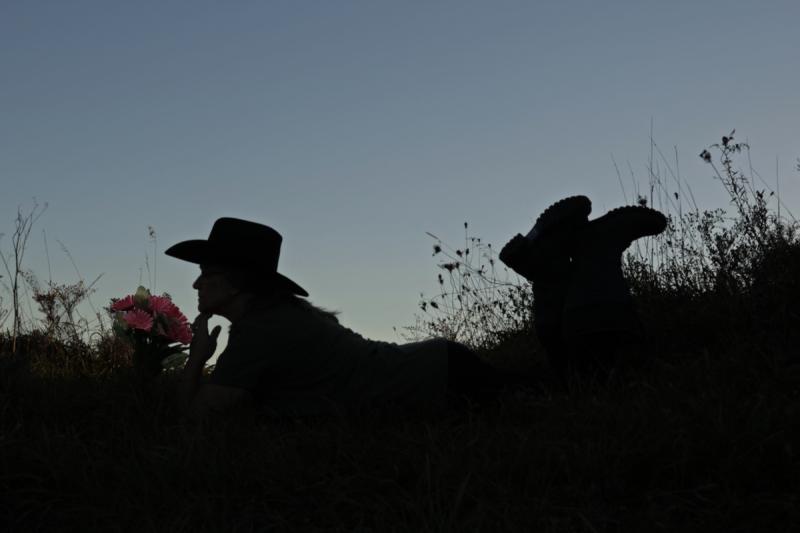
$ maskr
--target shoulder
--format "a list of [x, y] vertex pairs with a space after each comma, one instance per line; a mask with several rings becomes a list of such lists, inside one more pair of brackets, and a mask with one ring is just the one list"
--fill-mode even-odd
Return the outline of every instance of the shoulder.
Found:
[[268, 334], [275, 337], [294, 338], [301, 338], [320, 333], [327, 330], [335, 330], [341, 328], [335, 313], [318, 307], [306, 300], [298, 297], [254, 309], [233, 326], [230, 331], [231, 335], [241, 333], [245, 335], [261, 335]]
[[293, 325], [304, 321], [303, 315], [290, 305], [274, 305], [267, 307], [262, 307], [251, 310], [243, 317], [231, 325], [229, 332], [231, 340], [244, 339], [254, 337], [261, 337], [267, 334], [271, 336], [292, 332]]
[[279, 368], [288, 363], [298, 351], [303, 352], [309, 350], [322, 339], [329, 337], [324, 324], [320, 322], [311, 310], [291, 303], [284, 305], [274, 305], [255, 309], [230, 326], [227, 346], [218, 358], [215, 371], [219, 379], [233, 372], [262, 371], [268, 368]]

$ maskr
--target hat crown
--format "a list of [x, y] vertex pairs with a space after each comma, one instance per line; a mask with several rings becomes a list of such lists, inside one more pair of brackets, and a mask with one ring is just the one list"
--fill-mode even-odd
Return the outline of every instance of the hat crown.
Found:
[[281, 235], [271, 227], [261, 224], [245, 220], [227, 217], [216, 220], [209, 235], [208, 242], [219, 251], [219, 263], [241, 266], [249, 265], [276, 271], [278, 264], [282, 239]]

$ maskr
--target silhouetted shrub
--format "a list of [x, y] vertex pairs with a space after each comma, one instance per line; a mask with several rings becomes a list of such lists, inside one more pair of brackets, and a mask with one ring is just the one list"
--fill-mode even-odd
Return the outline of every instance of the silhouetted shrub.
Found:
[[405, 328], [409, 340], [438, 336], [461, 342], [475, 349], [482, 350], [491, 349], [519, 332], [530, 331], [532, 322], [532, 293], [530, 285], [500, 263], [491, 244], [469, 234], [469, 224], [464, 222], [464, 246], [454, 249], [432, 234], [427, 234], [435, 240], [433, 255], [442, 258], [437, 265], [440, 270], [436, 277], [441, 292], [429, 299], [422, 294], [419, 306], [423, 314], [417, 317], [416, 325]]
[[[700, 153], [700, 157], [710, 165], [730, 199], [732, 214], [721, 209], [701, 211], [695, 207], [687, 212], [673, 202], [664, 204], [672, 206], [667, 231], [625, 255], [624, 269], [640, 308], [662, 349], [695, 349], [721, 342], [738, 342], [743, 338], [755, 341], [758, 346], [782, 349], [797, 341], [798, 319], [796, 303], [800, 297], [800, 241], [796, 219], [780, 215], [780, 198], [766, 188], [756, 189], [752, 178], [737, 167], [735, 159], [750, 149], [748, 145], [735, 142], [732, 133]], [[655, 188], [664, 188], [664, 183], [655, 176]], [[681, 201], [676, 191], [674, 200]]]

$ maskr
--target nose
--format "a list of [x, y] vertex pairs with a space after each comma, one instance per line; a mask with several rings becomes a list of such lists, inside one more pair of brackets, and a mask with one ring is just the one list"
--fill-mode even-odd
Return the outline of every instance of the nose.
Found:
[[195, 281], [194, 281], [192, 286], [195, 290], [199, 290], [200, 286], [201, 276], [198, 276]]

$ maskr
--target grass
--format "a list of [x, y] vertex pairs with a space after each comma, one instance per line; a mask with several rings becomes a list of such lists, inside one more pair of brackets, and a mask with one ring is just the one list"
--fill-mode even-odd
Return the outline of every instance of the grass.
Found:
[[507, 393], [483, 408], [454, 409], [424, 418], [368, 414], [364, 418], [273, 421], [252, 414], [194, 424], [180, 418], [173, 406], [174, 375], [165, 375], [145, 387], [121, 371], [101, 378], [75, 372], [47, 376], [23, 367], [5, 375], [0, 401], [0, 515], [5, 531], [55, 530], [150, 531], [572, 531], [787, 531], [800, 520], [797, 489], [800, 398], [800, 371], [793, 376], [745, 343], [731, 342], [712, 350], [647, 353], [648, 364], [599, 386], [576, 383], [567, 391], [544, 382], [539, 390]]
[[[129, 372], [130, 355], [109, 338], [89, 346], [75, 337], [58, 340], [35, 330], [17, 338], [17, 355], [11, 356], [11, 336], [0, 334], [0, 528], [4, 531], [524, 531], [563, 532], [670, 531], [791, 531], [800, 521], [800, 379], [797, 259], [800, 246], [796, 238], [764, 240], [755, 231], [751, 241], [736, 241], [714, 258], [707, 247], [674, 256], [657, 242], [628, 258], [627, 271], [650, 336], [639, 366], [622, 370], [605, 383], [572, 382], [565, 388], [549, 379], [542, 352], [530, 330], [528, 288], [480, 277], [480, 265], [467, 263], [465, 249], [451, 251], [463, 267], [447, 269], [449, 289], [468, 288], [462, 299], [444, 290], [438, 301], [452, 316], [437, 314], [432, 331], [469, 334], [484, 356], [504, 367], [543, 376], [537, 389], [506, 392], [490, 404], [416, 417], [376, 412], [348, 419], [271, 420], [252, 413], [194, 423], [180, 417], [173, 400], [176, 375], [170, 372], [144, 384]], [[695, 242], [717, 245], [720, 228], [709, 227]], [[474, 275], [461, 284], [460, 272]], [[506, 319], [515, 327], [498, 327]]]

